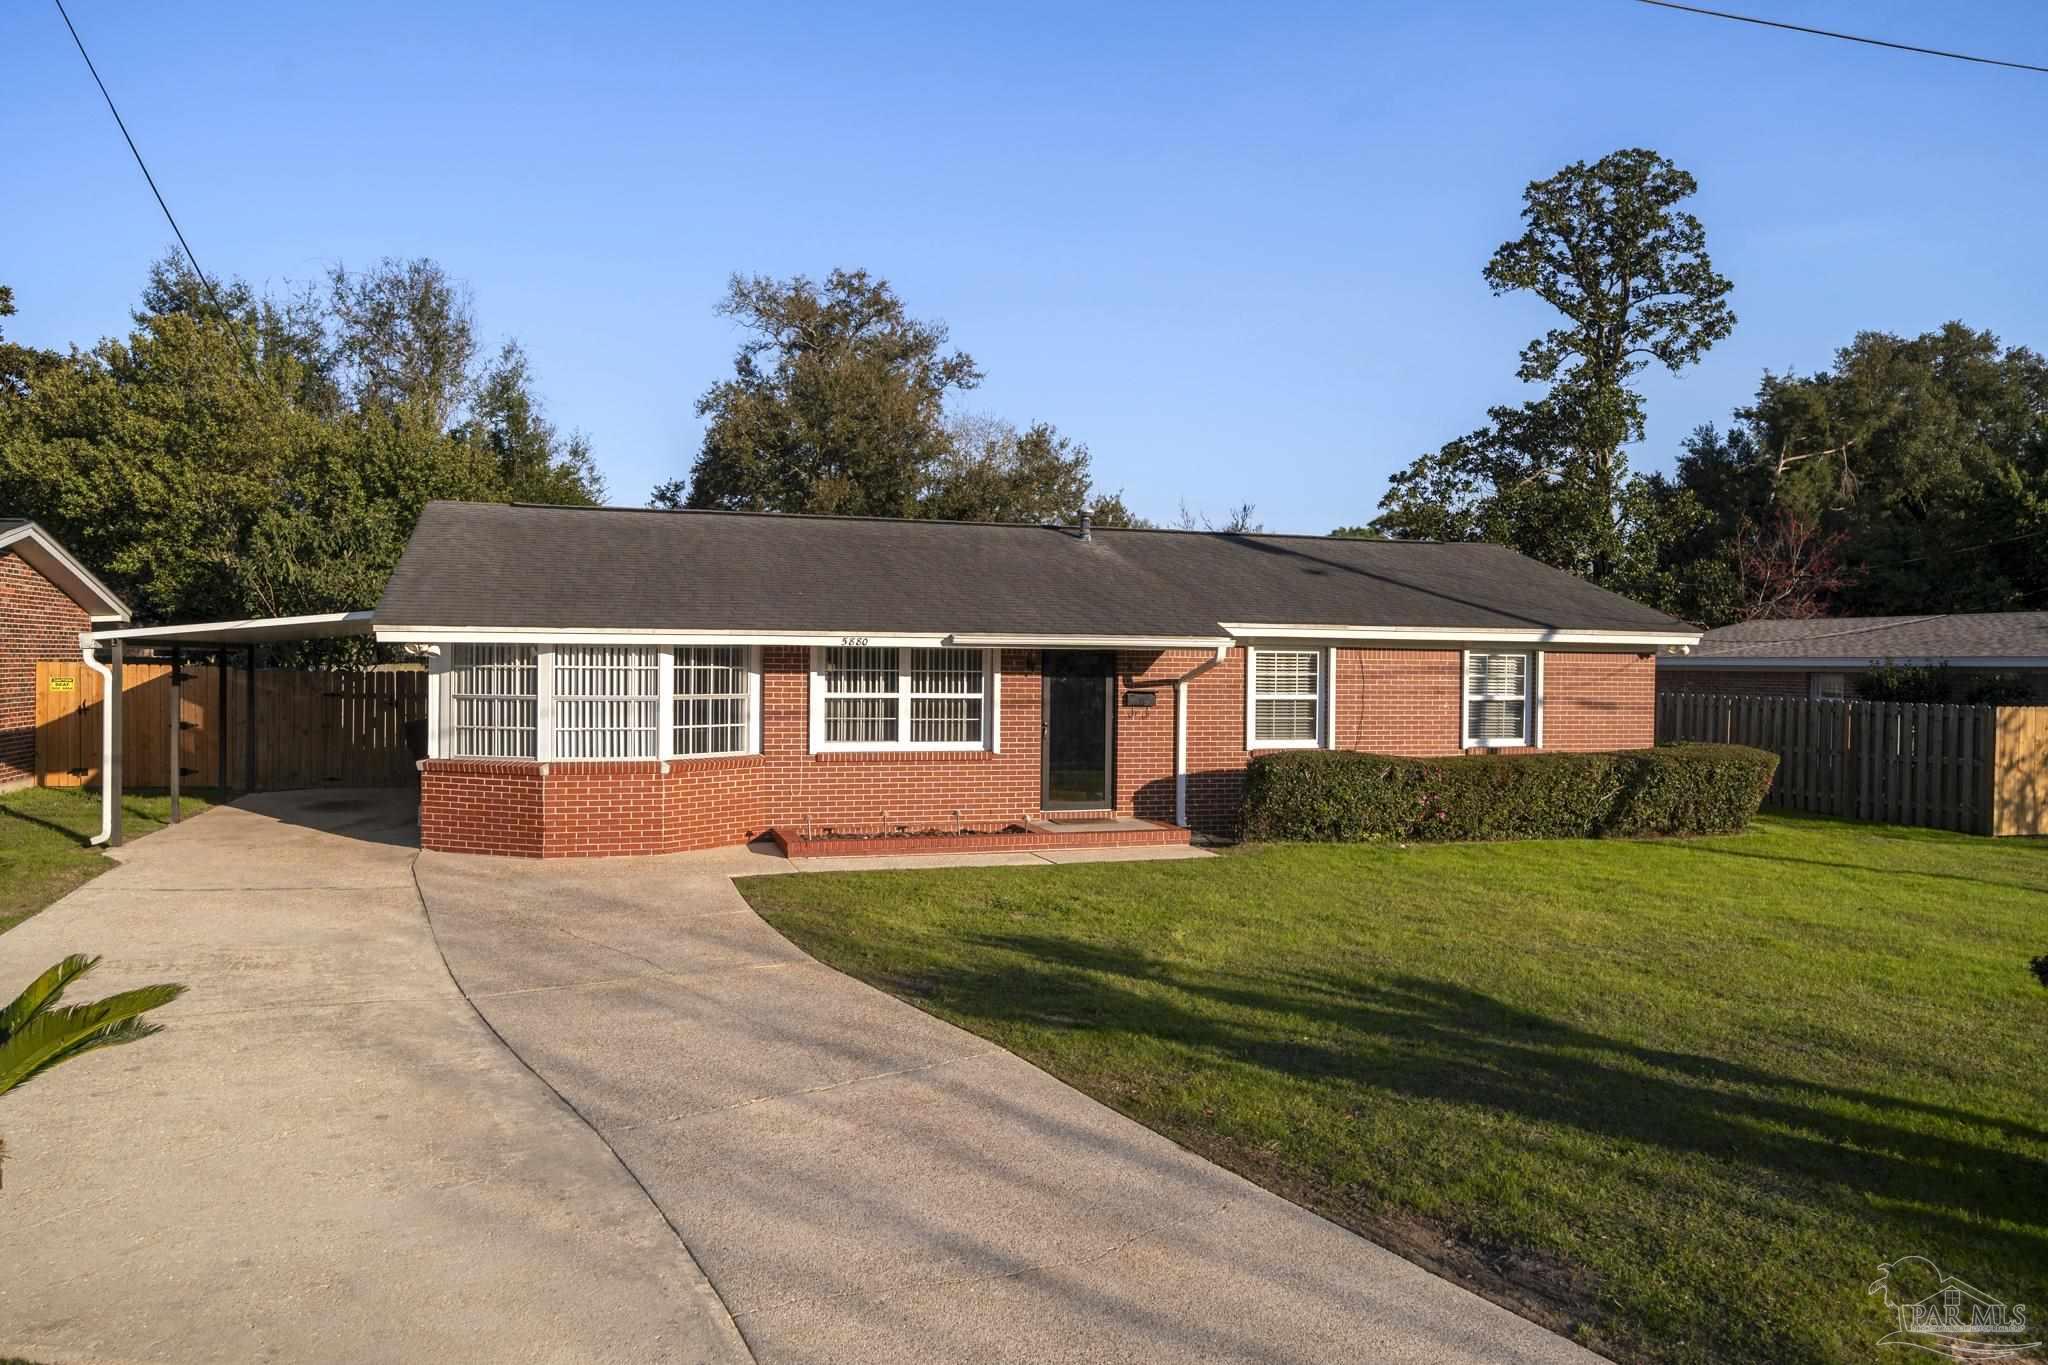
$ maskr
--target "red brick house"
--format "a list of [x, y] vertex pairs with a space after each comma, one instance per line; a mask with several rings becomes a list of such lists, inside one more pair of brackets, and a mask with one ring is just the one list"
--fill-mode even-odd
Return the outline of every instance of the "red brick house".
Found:
[[1225, 835], [1234, 828], [1244, 766], [1259, 751], [1310, 746], [1411, 754], [1615, 749], [1652, 743], [1658, 650], [1695, 643], [1699, 630], [1497, 546], [753, 514], [430, 504], [366, 629], [426, 654], [431, 675], [427, 754], [421, 765], [421, 841], [428, 849], [537, 856], [650, 853], [738, 843], [767, 831], [947, 830], [1083, 817], [1131, 817]]
[[0, 791], [31, 783], [35, 774], [36, 661], [79, 659], [81, 633], [128, 621], [129, 610], [51, 536], [31, 521], [0, 518]]

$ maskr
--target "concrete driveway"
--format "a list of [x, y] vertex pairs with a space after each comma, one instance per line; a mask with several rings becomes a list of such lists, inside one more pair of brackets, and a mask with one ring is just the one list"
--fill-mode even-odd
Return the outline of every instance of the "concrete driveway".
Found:
[[787, 870], [780, 858], [735, 852], [556, 864], [422, 854], [417, 877], [449, 968], [494, 1029], [604, 1135], [679, 1230], [762, 1362], [1213, 1361], [1592, 1362], [1598, 1357], [1192, 1155], [997, 1048], [810, 960], [754, 915], [730, 883], [732, 874]]
[[154, 1038], [73, 1060], [0, 1101], [9, 1158], [0, 1197], [0, 1354], [44, 1361], [736, 1361], [746, 1351], [685, 1247], [603, 1142], [491, 1036], [449, 979], [416, 896], [411, 794], [325, 791], [253, 798], [135, 842], [121, 865], [0, 938], [0, 999], [70, 951], [105, 955], [75, 1000], [157, 980], [186, 981], [191, 991], [156, 1016], [166, 1029]]

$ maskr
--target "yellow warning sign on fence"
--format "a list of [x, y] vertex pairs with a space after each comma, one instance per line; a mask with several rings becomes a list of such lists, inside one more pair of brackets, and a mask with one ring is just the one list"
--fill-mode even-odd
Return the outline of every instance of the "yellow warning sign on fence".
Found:
[[75, 678], [66, 676], [51, 676], [48, 681], [50, 692], [71, 692], [75, 690], [76, 684]]

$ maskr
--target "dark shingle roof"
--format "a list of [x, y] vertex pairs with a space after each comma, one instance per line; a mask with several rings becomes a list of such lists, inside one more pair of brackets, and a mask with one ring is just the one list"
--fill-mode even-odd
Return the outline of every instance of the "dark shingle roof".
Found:
[[1713, 659], [1851, 659], [1855, 660], [2048, 657], [2048, 612], [2015, 612], [1757, 621], [1717, 628], [1705, 634], [1691, 656], [1694, 661]]
[[1691, 629], [1666, 616], [1497, 546], [1348, 540], [1322, 537], [1097, 529], [1087, 543], [1071, 528], [714, 512], [665, 512], [437, 502], [427, 506], [375, 613], [379, 626], [416, 626], [1217, 636], [1220, 623], [1675, 631]]

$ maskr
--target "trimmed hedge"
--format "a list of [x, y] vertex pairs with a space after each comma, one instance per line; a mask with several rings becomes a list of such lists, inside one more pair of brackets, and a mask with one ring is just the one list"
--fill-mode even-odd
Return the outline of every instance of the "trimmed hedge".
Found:
[[1681, 743], [1657, 748], [1614, 752], [1471, 755], [1420, 759], [1336, 751], [1300, 751], [1259, 756], [1247, 770], [1243, 826], [1247, 839], [1338, 842], [1370, 840], [1443, 841], [1730, 833], [1742, 831], [1766, 795], [1778, 764], [1778, 755], [1745, 746]]

